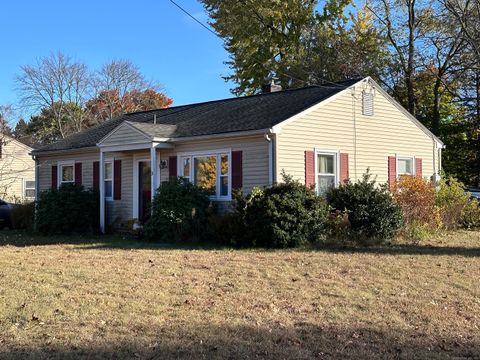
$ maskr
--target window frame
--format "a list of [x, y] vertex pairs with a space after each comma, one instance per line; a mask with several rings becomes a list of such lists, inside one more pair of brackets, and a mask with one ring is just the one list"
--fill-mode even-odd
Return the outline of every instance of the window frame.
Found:
[[[339, 158], [340, 150], [331, 150], [319, 148], [316, 147], [314, 150], [314, 163], [315, 185], [315, 191], [317, 195], [322, 195], [319, 190], [319, 186], [318, 177], [322, 175], [327, 176], [334, 176], [334, 186], [335, 188], [339, 186], [340, 166], [339, 162]], [[320, 173], [317, 171], [318, 167], [318, 155], [325, 155], [334, 156], [334, 174]]]
[[[34, 195], [33, 197], [28, 196], [26, 195], [26, 191], [29, 190], [33, 190], [36, 195], [36, 184], [37, 186], [35, 179], [23, 178], [23, 195], [24, 199], [31, 200], [33, 200], [37, 197]], [[31, 188], [27, 188], [27, 182], [33, 182], [34, 184], [34, 185], [33, 189], [30, 187]]]
[[[63, 184], [75, 184], [75, 161], [71, 160], [64, 160], [66, 161], [61, 161], [57, 162], [57, 166], [58, 172], [57, 177], [58, 181], [57, 182], [57, 187], [59, 187]], [[62, 181], [63, 167], [65, 167], [66, 166], [72, 166], [72, 181]]]
[[[216, 178], [215, 195], [211, 195], [209, 196], [211, 200], [222, 201], [230, 201], [232, 192], [232, 153], [231, 149], [217, 149], [215, 150], [211, 150], [187, 152], [181, 152], [177, 153], [177, 173], [179, 177], [182, 177], [193, 183], [194, 179], [194, 158], [203, 157], [216, 156]], [[226, 175], [221, 175], [221, 161], [222, 155], [227, 155], [228, 169], [228, 186], [227, 195], [220, 195], [221, 187], [221, 178]], [[189, 176], [184, 176], [183, 171], [183, 158], [189, 158], [190, 163]]]
[[[416, 171], [415, 156], [411, 155], [396, 155], [396, 175], [397, 179], [400, 179], [401, 176], [416, 176]], [[403, 173], [401, 175], [398, 170], [399, 169], [398, 162], [399, 164], [399, 160], [411, 160], [412, 164], [412, 173], [410, 174]]]
[[[111, 196], [109, 197], [105, 196], [104, 199], [107, 201], [113, 201], [114, 191], [114, 160], [109, 158], [104, 160], [103, 177], [104, 184], [103, 185], [105, 190], [105, 183], [107, 181], [111, 181], [112, 185], [112, 187]], [[111, 164], [112, 171], [111, 172], [111, 180], [106, 179], [105, 174], [105, 165], [107, 164]], [[105, 191], [103, 192], [106, 193]]]

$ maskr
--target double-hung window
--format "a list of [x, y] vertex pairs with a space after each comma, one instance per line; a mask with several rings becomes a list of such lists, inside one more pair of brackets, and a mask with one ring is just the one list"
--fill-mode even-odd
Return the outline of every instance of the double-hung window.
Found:
[[179, 154], [179, 175], [196, 185], [205, 189], [209, 194], [212, 199], [223, 200], [221, 199], [229, 200], [231, 193], [231, 179], [230, 168], [231, 154], [230, 150], [222, 150], [218, 151], [211, 151]]
[[106, 161], [104, 164], [104, 179], [105, 199], [108, 200], [113, 200], [113, 162], [111, 161]]
[[34, 180], [30, 180], [24, 179], [24, 198], [30, 200], [35, 198], [35, 191], [36, 187], [35, 182]]
[[414, 157], [402, 156], [398, 156], [397, 159], [397, 175], [398, 177], [407, 175], [410, 176], [414, 176], [415, 174], [414, 161]]
[[58, 164], [59, 174], [59, 185], [71, 183], [74, 183], [74, 162], [61, 162]]
[[318, 194], [324, 194], [330, 187], [334, 187], [338, 182], [338, 152], [321, 151], [317, 150], [316, 153], [316, 189]]

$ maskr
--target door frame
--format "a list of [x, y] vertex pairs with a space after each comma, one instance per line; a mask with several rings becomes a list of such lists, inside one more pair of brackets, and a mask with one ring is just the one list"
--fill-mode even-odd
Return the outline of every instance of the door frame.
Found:
[[[151, 158], [144, 155], [138, 156], [134, 155], [133, 164], [133, 195], [132, 200], [133, 198], [133, 204], [132, 208], [133, 208], [132, 218], [139, 220], [139, 162], [151, 162]], [[160, 171], [157, 171], [157, 184], [160, 184]], [[160, 156], [157, 156], [157, 168], [160, 164]]]

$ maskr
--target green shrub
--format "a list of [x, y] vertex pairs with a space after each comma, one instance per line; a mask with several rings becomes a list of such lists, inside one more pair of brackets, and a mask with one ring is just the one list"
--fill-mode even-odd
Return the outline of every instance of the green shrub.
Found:
[[402, 223], [402, 211], [399, 205], [394, 202], [391, 195], [387, 189], [386, 185], [376, 186], [375, 180], [371, 180], [371, 175], [367, 172], [359, 182], [342, 184], [337, 188], [332, 188], [327, 191], [326, 198], [331, 207], [337, 211], [347, 211], [351, 234], [351, 241], [357, 242], [363, 244], [378, 242], [393, 238], [398, 232]]
[[158, 188], [152, 203], [152, 213], [150, 218], [144, 226], [144, 237], [149, 240], [158, 240], [167, 242], [176, 241], [202, 240], [207, 233], [207, 222], [208, 214], [211, 210], [209, 197], [207, 192], [203, 189], [181, 178], [166, 181]]
[[470, 200], [468, 194], [466, 194], [463, 188], [463, 184], [453, 178], [446, 179], [442, 179], [438, 190], [436, 194], [436, 204], [440, 211], [443, 226], [448, 229], [453, 229], [463, 225], [462, 215], [464, 210], [469, 204]]
[[27, 202], [22, 204], [16, 204], [14, 208], [12, 209], [10, 217], [11, 222], [13, 229], [20, 229], [33, 230], [34, 219], [35, 207], [35, 202]]
[[99, 193], [92, 190], [85, 190], [83, 186], [72, 184], [64, 184], [57, 189], [47, 190], [41, 193], [37, 202], [36, 225], [36, 230], [44, 235], [79, 233], [91, 233], [98, 232], [99, 224]]
[[470, 229], [472, 228], [476, 228], [480, 227], [480, 205], [477, 199], [471, 199], [467, 204], [462, 211], [462, 217], [461, 222], [463, 226]]
[[284, 182], [276, 184], [261, 191], [257, 189], [245, 198], [237, 198], [237, 205], [238, 213], [242, 220], [243, 230], [241, 245], [278, 248], [294, 247], [317, 241], [325, 235], [325, 225], [328, 214], [328, 207], [324, 200], [316, 196], [313, 190], [308, 188], [284, 174]]
[[241, 222], [241, 218], [238, 213], [232, 212], [234, 213], [216, 214], [209, 216], [208, 223], [208, 233], [211, 241], [219, 244], [233, 246], [237, 246], [241, 245], [241, 236], [243, 227]]
[[429, 238], [433, 235], [433, 231], [428, 225], [414, 221], [405, 226], [401, 234], [405, 237], [405, 239], [415, 243], [425, 240]]

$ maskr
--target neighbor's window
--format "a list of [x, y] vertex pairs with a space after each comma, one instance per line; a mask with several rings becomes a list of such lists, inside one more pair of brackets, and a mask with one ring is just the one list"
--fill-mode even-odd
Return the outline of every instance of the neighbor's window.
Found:
[[323, 194], [331, 187], [336, 186], [337, 172], [337, 154], [333, 153], [317, 152], [316, 170], [317, 172], [317, 194]]
[[66, 183], [73, 183], [74, 181], [74, 164], [72, 163], [65, 163], [59, 165], [60, 175], [60, 185]]
[[27, 199], [34, 199], [35, 197], [35, 181], [33, 180], [25, 180], [24, 183], [24, 197]]
[[113, 164], [110, 160], [110, 162], [105, 162], [104, 165], [104, 179], [105, 197], [108, 201], [113, 199]]
[[190, 154], [180, 156], [179, 175], [187, 179], [196, 185], [207, 190], [211, 197], [216, 198], [228, 198], [230, 195], [230, 175], [229, 171], [230, 153], [219, 152], [218, 153]]
[[397, 174], [398, 176], [407, 175], [414, 175], [414, 170], [413, 161], [414, 163], [413, 157], [398, 157], [397, 160]]

